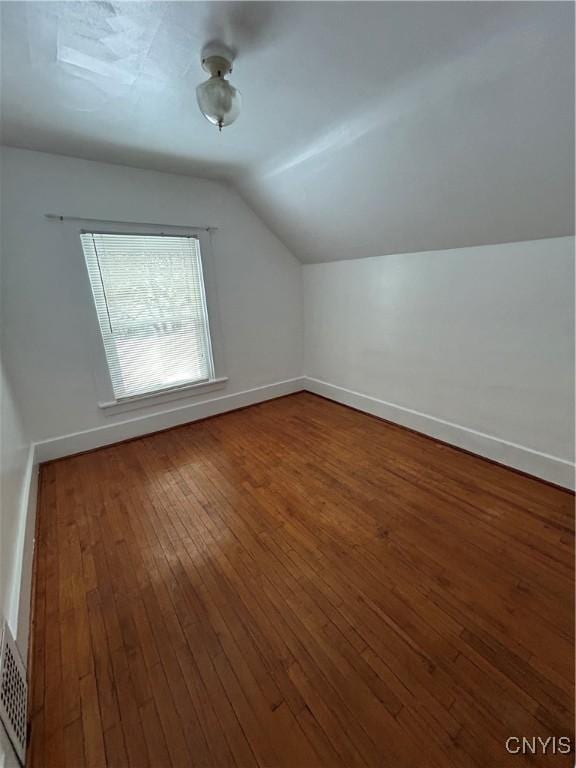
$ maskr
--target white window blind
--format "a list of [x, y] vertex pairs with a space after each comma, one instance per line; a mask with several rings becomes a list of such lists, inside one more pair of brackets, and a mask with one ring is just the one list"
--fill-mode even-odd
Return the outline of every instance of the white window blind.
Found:
[[119, 400], [206, 381], [213, 377], [212, 356], [199, 244], [194, 236], [180, 236], [85, 232], [80, 236], [88, 270], [115, 397]]

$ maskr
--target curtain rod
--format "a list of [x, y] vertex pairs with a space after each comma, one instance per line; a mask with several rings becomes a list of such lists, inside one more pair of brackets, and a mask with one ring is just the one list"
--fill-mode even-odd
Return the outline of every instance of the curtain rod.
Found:
[[49, 220], [70, 221], [91, 222], [103, 224], [117, 224], [133, 226], [153, 226], [162, 229], [175, 228], [209, 232], [216, 231], [219, 227], [197, 227], [186, 225], [174, 225], [164, 224], [114, 220], [100, 219], [84, 217], [68, 216], [50, 213], [45, 213], [44, 217]]

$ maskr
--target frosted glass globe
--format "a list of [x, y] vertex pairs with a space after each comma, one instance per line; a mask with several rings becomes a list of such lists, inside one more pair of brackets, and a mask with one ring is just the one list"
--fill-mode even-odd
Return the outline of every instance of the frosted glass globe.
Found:
[[198, 104], [201, 111], [209, 122], [221, 128], [229, 125], [235, 121], [239, 115], [241, 104], [241, 93], [225, 79], [218, 76], [214, 76], [198, 86], [196, 90]]

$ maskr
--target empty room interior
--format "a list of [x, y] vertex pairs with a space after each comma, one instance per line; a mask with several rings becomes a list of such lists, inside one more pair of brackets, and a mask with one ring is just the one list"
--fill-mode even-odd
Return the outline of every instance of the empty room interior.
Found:
[[575, 473], [574, 4], [570, 2], [78, 2], [27, 2], [0, 2], [1, 77], [0, 82], [0, 768], [476, 768], [574, 766], [574, 501]]

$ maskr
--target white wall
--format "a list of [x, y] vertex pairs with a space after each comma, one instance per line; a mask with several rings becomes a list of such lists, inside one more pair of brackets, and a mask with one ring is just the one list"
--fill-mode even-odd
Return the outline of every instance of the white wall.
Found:
[[16, 636], [18, 628], [19, 596], [22, 562], [22, 554], [26, 525], [27, 497], [30, 468], [29, 463], [31, 446], [24, 433], [21, 418], [7, 374], [4, 362], [0, 356], [0, 615], [7, 618], [13, 635]]
[[[305, 342], [305, 372], [308, 377], [485, 434], [566, 461], [574, 461], [574, 239], [569, 237], [508, 244], [389, 256], [304, 266]], [[422, 419], [417, 428], [428, 431]]]
[[[6, 261], [2, 238], [0, 245], [0, 620], [5, 617], [25, 659], [28, 633], [30, 591], [28, 585], [21, 591], [23, 574], [26, 581], [30, 581], [30, 558], [24, 555], [26, 547], [31, 551], [34, 515], [28, 515], [34, 500], [31, 496], [35, 493], [34, 450], [29, 436], [24, 429], [21, 412], [21, 402], [12, 378], [13, 367], [6, 351], [7, 327], [6, 307], [7, 301]], [[4, 234], [4, 228], [0, 226], [0, 234]]]
[[[231, 188], [216, 182], [7, 148], [3, 152], [4, 180], [2, 197], [5, 255], [6, 316], [8, 324], [7, 349], [14, 364], [14, 384], [24, 405], [24, 425], [35, 442], [129, 420], [166, 410], [166, 406], [146, 407], [135, 412], [110, 415], [98, 408], [92, 344], [97, 318], [91, 306], [87, 309], [87, 280], [80, 246], [71, 248], [60, 223], [44, 220], [45, 212], [85, 217], [191, 226], [216, 226], [212, 244], [216, 283], [219, 300], [227, 386], [219, 395], [228, 395], [300, 376], [302, 365], [302, 325], [301, 266]], [[190, 402], [202, 402], [214, 395], [191, 396]], [[182, 406], [182, 400], [169, 406]]]

